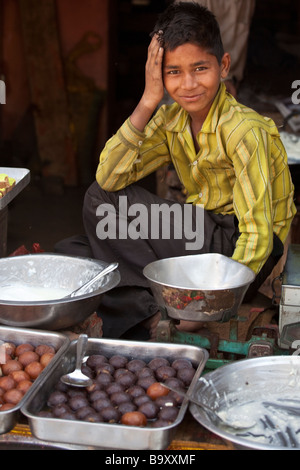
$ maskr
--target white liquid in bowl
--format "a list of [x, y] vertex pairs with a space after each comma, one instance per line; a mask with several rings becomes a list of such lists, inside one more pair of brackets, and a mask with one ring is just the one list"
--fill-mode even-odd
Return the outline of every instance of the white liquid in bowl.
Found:
[[17, 285], [9, 285], [5, 286], [0, 286], [0, 300], [7, 301], [22, 301], [26, 302], [37, 301], [45, 301], [61, 299], [71, 293], [72, 291], [71, 289], [59, 288], [43, 287], [39, 286]]

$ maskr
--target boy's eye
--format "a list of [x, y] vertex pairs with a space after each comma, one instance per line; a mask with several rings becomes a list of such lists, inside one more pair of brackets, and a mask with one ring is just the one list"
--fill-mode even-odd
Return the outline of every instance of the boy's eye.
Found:
[[179, 70], [170, 70], [166, 72], [168, 75], [174, 75], [179, 73]]

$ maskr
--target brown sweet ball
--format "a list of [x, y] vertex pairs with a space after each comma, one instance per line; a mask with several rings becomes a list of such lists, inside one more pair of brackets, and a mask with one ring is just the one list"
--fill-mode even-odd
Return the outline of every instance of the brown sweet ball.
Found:
[[0, 378], [0, 388], [1, 388], [6, 391], [5, 392], [9, 390], [14, 388], [16, 384], [12, 377], [8, 375], [9, 376], [4, 376]]
[[55, 355], [55, 353], [47, 352], [49, 353], [44, 353], [44, 354], [40, 356], [40, 362], [43, 367], [46, 367], [51, 361]]
[[25, 367], [25, 373], [26, 371], [29, 375], [31, 379], [35, 380], [40, 374], [43, 370], [44, 369], [41, 363], [37, 361], [33, 361], [35, 362], [32, 362]]
[[20, 363], [25, 367], [32, 362], [37, 361], [39, 361], [39, 356], [36, 352], [32, 351], [26, 351], [21, 354], [20, 354], [18, 358]]
[[24, 394], [27, 392], [32, 385], [32, 382], [33, 381], [25, 379], [17, 383], [16, 389], [19, 390]]
[[116, 369], [123, 368], [125, 368], [128, 362], [128, 360], [125, 356], [117, 354], [115, 355], [114, 355], [109, 359], [109, 363]]
[[23, 369], [23, 366], [19, 361], [11, 359], [5, 364], [4, 364], [1, 366], [3, 375], [8, 375], [14, 371], [18, 371]]
[[157, 399], [159, 397], [168, 395], [169, 391], [169, 389], [162, 385], [158, 382], [155, 382], [148, 387], [146, 394], [153, 400]]
[[169, 361], [165, 358], [162, 357], [158, 357], [153, 359], [148, 363], [148, 367], [153, 370], [155, 370], [160, 367], [163, 366], [168, 366], [170, 365]]
[[28, 343], [23, 343], [19, 345], [16, 348], [15, 352], [15, 356], [19, 356], [23, 353], [27, 351], [34, 351], [34, 346]]
[[128, 412], [122, 415], [121, 420], [121, 424], [132, 426], [144, 427], [147, 423], [147, 419], [145, 415], [142, 413], [138, 411], [131, 411], [133, 412]]
[[162, 366], [158, 368], [155, 371], [157, 379], [161, 382], [173, 377], [176, 375], [176, 371], [173, 367], [169, 366]]
[[4, 393], [3, 398], [6, 404], [7, 403], [14, 404], [14, 405], [18, 404], [23, 397], [24, 395], [22, 391], [15, 389], [11, 389]]
[[175, 359], [172, 363], [172, 367], [176, 370], [178, 370], [184, 368], [193, 368], [192, 362], [188, 359], [184, 358], [177, 358], [179, 359]]
[[0, 408], [0, 412], [9, 410], [15, 407], [15, 404], [10, 403], [7, 403], [3, 404]]
[[49, 345], [41, 344], [42, 345], [38, 345], [35, 349], [35, 352], [40, 356], [44, 355], [42, 354], [50, 353], [55, 354], [55, 349], [54, 347]]
[[30, 380], [30, 377], [28, 373], [23, 370], [18, 370], [14, 371], [10, 374], [12, 378], [13, 378], [16, 383], [18, 383], [23, 380]]
[[177, 373], [177, 378], [183, 381], [183, 382], [185, 386], [189, 386], [191, 383], [195, 373], [194, 369], [190, 368], [186, 368], [182, 369], [179, 369]]

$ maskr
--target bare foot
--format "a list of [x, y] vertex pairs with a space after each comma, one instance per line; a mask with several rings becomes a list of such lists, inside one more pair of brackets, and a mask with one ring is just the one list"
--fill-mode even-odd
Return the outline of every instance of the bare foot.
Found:
[[180, 322], [176, 327], [179, 331], [190, 332], [194, 332], [206, 327], [207, 326], [205, 322], [195, 321], [180, 320]]
[[[157, 312], [155, 315], [147, 319], [143, 322], [143, 326], [148, 329], [150, 338], [149, 337], [149, 341], [155, 341], [157, 338], [157, 327], [161, 319], [161, 312]], [[175, 326], [179, 331], [188, 332], [196, 332], [206, 327], [206, 322], [196, 322], [192, 321], [180, 320], [179, 324]]]
[[101, 338], [103, 335], [102, 327], [103, 323], [101, 318], [100, 318], [95, 311], [94, 313], [87, 318], [87, 319], [80, 323], [69, 328], [71, 329], [63, 332], [69, 337], [71, 341], [78, 338], [79, 334], [87, 334], [91, 338]]

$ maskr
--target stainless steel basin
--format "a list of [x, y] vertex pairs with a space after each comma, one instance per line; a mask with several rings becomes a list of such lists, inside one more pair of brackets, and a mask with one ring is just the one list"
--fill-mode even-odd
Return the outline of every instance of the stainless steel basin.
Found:
[[[95, 311], [99, 305], [102, 294], [117, 286], [120, 280], [120, 275], [117, 270], [106, 275], [95, 284], [91, 292], [72, 298], [36, 301], [18, 300], [0, 300], [0, 323], [7, 326], [38, 328], [52, 330], [58, 330], [67, 328], [83, 321]], [[108, 264], [104, 262], [92, 259], [47, 253], [4, 258], [0, 259], [0, 287], [5, 284], [16, 285], [38, 286], [49, 289], [62, 288], [74, 290], [82, 285], [93, 277]]]
[[254, 272], [247, 267], [223, 255], [213, 253], [169, 258], [156, 261], [146, 266], [144, 270], [144, 275], [148, 279], [155, 298], [159, 306], [166, 309], [169, 316], [176, 319], [184, 319], [192, 321], [227, 321], [236, 314], [248, 287], [255, 277]]

